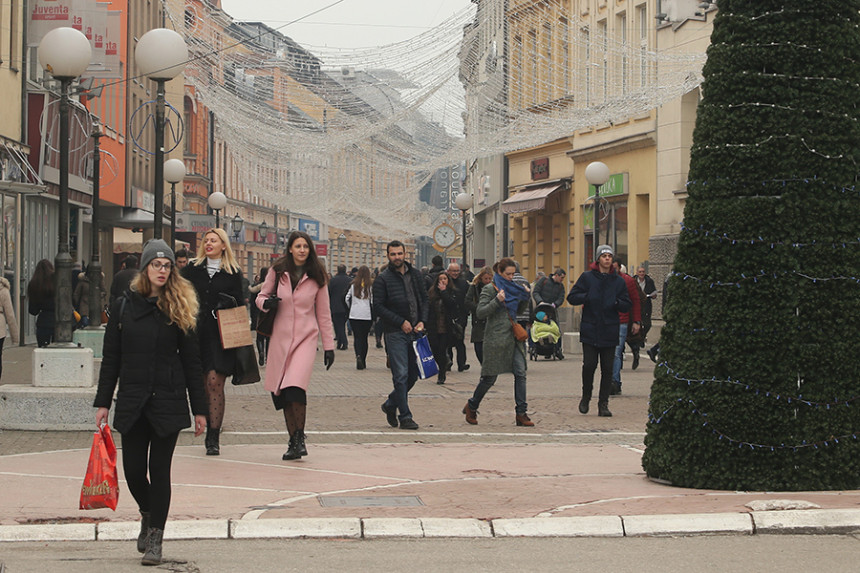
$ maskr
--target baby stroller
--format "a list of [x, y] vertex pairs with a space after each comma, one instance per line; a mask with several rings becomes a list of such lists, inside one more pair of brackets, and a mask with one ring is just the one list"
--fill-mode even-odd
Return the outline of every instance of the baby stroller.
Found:
[[561, 350], [557, 345], [561, 335], [557, 320], [557, 312], [555, 307], [548, 303], [540, 303], [533, 309], [532, 320], [532, 326], [530, 336], [532, 343], [529, 349], [530, 360], [537, 360], [538, 355], [547, 358], [563, 360]]

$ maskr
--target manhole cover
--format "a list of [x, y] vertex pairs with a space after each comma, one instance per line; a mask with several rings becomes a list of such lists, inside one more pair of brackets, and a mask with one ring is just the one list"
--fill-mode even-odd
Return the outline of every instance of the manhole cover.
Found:
[[319, 499], [321, 506], [326, 507], [399, 507], [420, 506], [424, 505], [418, 496], [320, 496]]

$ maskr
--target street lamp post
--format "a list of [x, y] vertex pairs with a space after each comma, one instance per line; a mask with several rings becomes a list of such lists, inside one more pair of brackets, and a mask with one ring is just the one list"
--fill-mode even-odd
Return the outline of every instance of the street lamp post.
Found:
[[176, 195], [175, 190], [176, 184], [182, 181], [186, 174], [186, 168], [184, 162], [179, 159], [170, 159], [164, 163], [163, 171], [165, 180], [171, 184], [171, 247], [175, 253], [176, 247]]
[[258, 232], [261, 242], [265, 244], [268, 233], [268, 226], [266, 222], [262, 221], [258, 227]]
[[164, 190], [164, 144], [165, 110], [165, 82], [174, 78], [182, 72], [188, 59], [187, 47], [183, 38], [175, 31], [164, 28], [157, 28], [149, 31], [140, 38], [135, 50], [135, 60], [140, 72], [156, 82], [155, 147], [154, 217], [153, 236], [157, 239], [162, 238]]
[[347, 237], [342, 233], [340, 233], [337, 239], [338, 249], [339, 253], [339, 257], [342, 264], [346, 265], [346, 255], [345, 250], [347, 241]]
[[221, 210], [225, 208], [227, 204], [227, 197], [222, 193], [217, 191], [209, 195], [208, 204], [211, 209], [215, 211], [216, 219], [215, 227], [220, 229], [220, 219], [219, 215]]
[[59, 107], [60, 122], [59, 147], [59, 231], [58, 250], [55, 260], [55, 343], [65, 345], [72, 345], [73, 313], [71, 275], [73, 264], [69, 247], [69, 139], [70, 135], [69, 116], [69, 88], [73, 80], [85, 72], [92, 55], [90, 44], [85, 35], [76, 29], [64, 27], [52, 30], [45, 35], [38, 48], [38, 59], [43, 68], [61, 83], [61, 95]]
[[610, 177], [610, 171], [607, 165], [601, 162], [597, 161], [589, 164], [585, 170], [585, 176], [588, 183], [595, 186], [593, 214], [594, 236], [593, 240], [594, 254], [594, 259], [597, 260], [597, 249], [599, 245], [600, 218], [599, 211], [599, 204], [602, 187]]
[[459, 193], [455, 198], [455, 206], [461, 211], [462, 225], [462, 271], [465, 272], [467, 263], [466, 225], [466, 213], [472, 206], [473, 202], [470, 193]]
[[89, 329], [101, 328], [101, 312], [102, 304], [101, 300], [102, 268], [100, 261], [100, 236], [99, 232], [100, 212], [100, 139], [103, 135], [100, 124], [96, 124], [91, 135], [94, 141], [92, 184], [92, 219], [91, 223], [92, 231], [91, 260], [88, 267], [89, 287]]
[[237, 213], [231, 221], [231, 228], [233, 233], [234, 241], [238, 241], [241, 232], [243, 227], [244, 221], [238, 213]]

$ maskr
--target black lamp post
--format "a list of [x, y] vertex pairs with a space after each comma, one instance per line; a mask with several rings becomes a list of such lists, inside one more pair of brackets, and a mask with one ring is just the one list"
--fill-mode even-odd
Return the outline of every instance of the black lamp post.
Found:
[[101, 328], [101, 300], [102, 268], [100, 260], [100, 235], [99, 231], [100, 211], [100, 139], [103, 135], [100, 124], [96, 124], [91, 136], [94, 140], [92, 187], [92, 219], [91, 260], [88, 268], [89, 288], [89, 329]]
[[45, 35], [38, 48], [38, 58], [43, 68], [61, 83], [61, 95], [59, 107], [60, 122], [59, 147], [59, 226], [58, 249], [55, 259], [55, 327], [54, 340], [57, 345], [72, 345], [73, 317], [74, 310], [72, 300], [72, 274], [73, 261], [70, 254], [69, 241], [69, 140], [70, 136], [69, 115], [69, 88], [73, 80], [85, 72], [92, 55], [89, 41], [84, 34], [75, 29], [63, 27], [52, 30]]
[[594, 253], [594, 260], [597, 261], [597, 250], [600, 243], [599, 239], [600, 223], [599, 205], [602, 186], [608, 181], [610, 174], [609, 168], [602, 162], [597, 161], [589, 164], [585, 170], [585, 176], [588, 183], [595, 186], [594, 205], [593, 209], [594, 241], [593, 247]]
[[186, 170], [184, 162], [179, 159], [170, 159], [164, 163], [163, 171], [165, 180], [171, 184], [171, 247], [175, 253], [176, 247], [176, 193], [175, 188], [177, 183], [182, 182], [186, 174]]
[[268, 228], [267, 223], [264, 221], [259, 224], [258, 230], [259, 236], [262, 243], [265, 243], [268, 233]]
[[244, 221], [237, 212], [237, 214], [231, 221], [231, 227], [234, 237], [234, 241], [238, 241], [241, 232], [243, 227]]
[[148, 32], [141, 37], [135, 49], [135, 60], [140, 72], [156, 82], [155, 148], [154, 217], [153, 235], [157, 240], [163, 237], [164, 169], [165, 82], [174, 78], [182, 72], [188, 59], [188, 51], [184, 40], [177, 32], [164, 28], [158, 28]]
[[467, 263], [466, 222], [466, 213], [472, 206], [472, 196], [468, 193], [461, 193], [455, 197], [455, 206], [461, 211], [462, 225], [462, 271], [465, 272]]
[[341, 264], [346, 264], [346, 255], [345, 250], [347, 241], [347, 237], [342, 233], [340, 233], [337, 239], [338, 249], [339, 253], [339, 257], [341, 261]]

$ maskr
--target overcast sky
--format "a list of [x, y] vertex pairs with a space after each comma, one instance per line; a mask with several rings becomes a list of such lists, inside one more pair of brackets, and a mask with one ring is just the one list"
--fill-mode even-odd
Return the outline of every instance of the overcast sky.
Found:
[[[222, 9], [236, 20], [262, 21], [301, 44], [307, 46], [325, 46], [333, 48], [349, 48], [379, 46], [406, 40], [423, 32], [470, 6], [470, 0], [339, 0], [249, 0], [222, 0]], [[286, 24], [298, 19], [302, 20], [282, 28]]]

